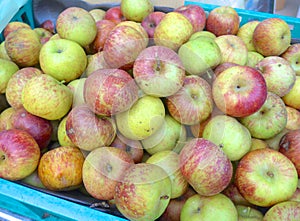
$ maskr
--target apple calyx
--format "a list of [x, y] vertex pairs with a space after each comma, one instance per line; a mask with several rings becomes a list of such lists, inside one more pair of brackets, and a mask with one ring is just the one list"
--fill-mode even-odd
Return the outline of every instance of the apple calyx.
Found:
[[162, 200], [168, 200], [170, 197], [171, 196], [165, 195], [164, 195], [159, 198]]
[[6, 157], [4, 153], [0, 154], [0, 161], [5, 161]]
[[274, 173], [271, 171], [269, 171], [266, 173], [268, 177], [273, 178], [274, 177]]

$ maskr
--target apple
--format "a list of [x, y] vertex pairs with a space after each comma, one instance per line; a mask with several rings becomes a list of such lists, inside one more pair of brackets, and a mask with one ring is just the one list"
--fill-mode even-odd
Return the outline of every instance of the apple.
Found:
[[115, 138], [116, 134], [116, 129], [114, 121], [108, 117], [98, 116], [93, 112], [85, 105], [80, 105], [82, 106], [77, 106], [72, 108], [72, 110], [68, 113], [66, 121], [66, 133], [74, 145], [78, 147], [83, 150], [90, 151], [98, 147], [109, 146]]
[[11, 118], [12, 114], [17, 110], [12, 107], [9, 107], [5, 109], [1, 112], [0, 117], [0, 131], [11, 129], [12, 129], [12, 125]]
[[269, 91], [266, 101], [258, 111], [248, 116], [239, 118], [239, 120], [250, 132], [252, 137], [260, 139], [267, 139], [271, 138], [282, 131], [285, 127], [287, 122], [287, 113], [284, 102], [282, 100], [279, 96]]
[[123, 26], [129, 26], [133, 28], [139, 32], [142, 36], [146, 46], [147, 44], [148, 46], [149, 40], [147, 32], [141, 24], [141, 23], [136, 22], [127, 20], [125, 21], [123, 21], [117, 24], [116, 27]]
[[204, 31], [199, 31], [195, 32], [190, 36], [189, 41], [193, 40], [199, 37], [208, 37], [214, 39], [216, 38], [216, 35], [211, 32], [203, 30]]
[[252, 206], [252, 204], [250, 203], [242, 196], [234, 182], [232, 182], [222, 191], [222, 195], [223, 194], [226, 196], [236, 205]]
[[291, 89], [286, 95], [282, 97], [282, 99], [286, 105], [294, 108], [298, 110], [300, 110], [300, 80], [300, 76], [296, 76], [296, 80], [294, 85]]
[[125, 137], [120, 133], [117, 133], [116, 137], [110, 145], [110, 146], [121, 149], [127, 152], [130, 156], [133, 159], [134, 163], [139, 163], [141, 162], [143, 157], [144, 151], [143, 147], [140, 141], [136, 140], [131, 140]]
[[216, 77], [217, 76], [222, 72], [227, 69], [234, 66], [238, 66], [238, 64], [231, 62], [225, 62], [220, 64], [214, 69], [214, 73]]
[[166, 105], [169, 112], [172, 117], [179, 122], [186, 125], [191, 125], [196, 124], [208, 118], [211, 113], [213, 109], [213, 103], [211, 91], [211, 87], [207, 81], [200, 77], [196, 75], [189, 75], [184, 79], [184, 83], [182, 88], [177, 92], [173, 95], [166, 98]]
[[7, 86], [8, 82], [14, 73], [16, 73], [19, 69], [18, 65], [12, 61], [7, 60], [5, 59], [1, 59], [0, 57], [0, 94], [4, 94], [6, 91]]
[[236, 208], [232, 201], [226, 196], [220, 193], [210, 196], [203, 196], [199, 194], [194, 195], [187, 199], [181, 210], [180, 219], [182, 221], [187, 221], [208, 220], [219, 220], [221, 216], [223, 221], [229, 221], [238, 220], [238, 213]]
[[292, 130], [287, 132], [281, 139], [279, 145], [279, 152], [280, 152], [286, 156], [286, 157], [292, 161], [296, 168], [299, 176], [300, 172], [300, 163], [298, 157], [299, 159], [300, 147], [300, 141], [299, 143], [300, 137], [300, 129], [296, 130]]
[[19, 129], [24, 130], [30, 134], [35, 140], [39, 146], [42, 153], [45, 150], [50, 143], [53, 129], [52, 125], [50, 121], [40, 117], [33, 115], [28, 112], [23, 108], [18, 108], [20, 109], [15, 110], [13, 114], [11, 115], [11, 119], [12, 127], [16, 129]]
[[171, 49], [164, 46], [151, 46], [146, 48], [139, 54], [134, 63], [133, 68], [133, 76], [137, 84], [142, 91], [146, 94], [151, 95], [157, 97], [165, 97], [170, 96], [176, 93], [182, 86], [184, 81], [185, 75], [185, 70], [178, 54]]
[[96, 23], [101, 20], [103, 20], [106, 13], [106, 11], [102, 9], [98, 8], [93, 8], [95, 9], [91, 9], [89, 12], [92, 16], [94, 19]]
[[271, 221], [294, 220], [299, 220], [300, 218], [299, 210], [300, 208], [300, 202], [290, 201], [286, 201], [277, 204], [271, 207], [266, 213], [263, 220], [266, 221]]
[[154, 33], [155, 29], [165, 15], [167, 13], [159, 11], [158, 11], [154, 11], [150, 13], [142, 20], [141, 24], [146, 31], [148, 35], [148, 37], [152, 39], [154, 37]]
[[38, 35], [40, 39], [40, 41], [42, 45], [46, 43], [53, 35], [53, 33], [46, 29], [44, 28], [38, 27], [33, 29]]
[[238, 214], [238, 220], [241, 221], [263, 221], [264, 216], [262, 212], [259, 210], [252, 207], [241, 205], [236, 205], [236, 207]]
[[5, 39], [4, 41], [0, 43], [0, 58], [3, 59], [10, 60], [12, 59], [8, 56], [5, 46]]
[[95, 53], [91, 55], [88, 55], [87, 58], [87, 66], [84, 73], [83, 73], [81, 77], [87, 77], [92, 74], [92, 72], [96, 71], [98, 69], [108, 69], [110, 68], [108, 64], [106, 63], [103, 54], [105, 53], [102, 51], [100, 51]]
[[116, 114], [115, 116], [117, 128], [122, 135], [129, 139], [136, 140], [141, 140], [146, 138], [155, 133], [163, 125], [165, 116], [165, 108], [163, 103], [161, 99], [157, 97], [155, 97], [148, 95], [144, 95], [137, 100], [131, 107], [131, 108], [126, 111]]
[[291, 32], [289, 26], [283, 19], [279, 18], [269, 18], [260, 22], [256, 27], [253, 34], [253, 44], [256, 51], [264, 56], [277, 56], [285, 52], [290, 45], [291, 41]]
[[251, 135], [248, 129], [239, 122], [236, 118], [225, 115], [218, 115], [211, 118], [204, 128], [202, 138], [209, 140], [217, 145], [221, 149], [222, 149], [231, 161], [236, 161], [241, 159], [246, 153], [250, 151], [251, 145]]
[[183, 5], [176, 8], [175, 9], [174, 11], [182, 14], [187, 17], [193, 26], [193, 32], [197, 32], [201, 31], [205, 28], [206, 22], [206, 15], [204, 9], [198, 5], [194, 5], [190, 4], [191, 5]]
[[112, 7], [107, 10], [103, 19], [110, 20], [116, 23], [116, 24], [122, 21], [125, 21], [126, 19], [122, 13], [121, 8], [120, 6], [115, 6], [113, 7]]
[[239, 37], [243, 40], [246, 45], [247, 48], [249, 52], [254, 52], [256, 51], [254, 46], [253, 43], [253, 34], [255, 29], [260, 22], [261, 21], [254, 20], [252, 21], [247, 22], [241, 26], [236, 34]]
[[297, 110], [297, 109], [287, 106], [286, 105], [287, 115], [287, 120], [286, 129], [291, 130], [296, 130], [300, 129], [300, 111]]
[[75, 143], [74, 145], [73, 143], [70, 139], [67, 134], [66, 127], [67, 116], [66, 116], [62, 118], [59, 122], [57, 130], [57, 136], [58, 142], [60, 146], [69, 146], [76, 147]]
[[27, 23], [20, 21], [12, 21], [8, 23], [5, 27], [3, 31], [3, 35], [5, 39], [8, 35], [10, 33], [18, 29], [22, 28], [26, 28], [31, 29], [31, 28]]
[[77, 43], [82, 46], [86, 46], [93, 42], [96, 36], [97, 32], [96, 22], [91, 14], [86, 10], [82, 8], [78, 7], [69, 7], [60, 12], [56, 21], [56, 30], [59, 35], [60, 36], [65, 39], [71, 40]]
[[142, 140], [141, 141], [143, 147], [146, 151], [152, 155], [159, 152], [169, 150], [174, 150], [178, 149], [181, 144], [181, 143], [186, 141], [187, 133], [187, 131], [185, 127], [168, 114], [166, 114], [165, 117], [165, 121], [163, 125], [157, 132], [146, 138]]
[[154, 7], [151, 1], [149, 0], [122, 0], [120, 5], [123, 16], [128, 20], [138, 22], [142, 22], [145, 17], [149, 15], [149, 13], [153, 12], [154, 11]]
[[36, 187], [39, 188], [45, 189], [46, 188], [42, 183], [38, 176], [38, 174], [37, 169], [28, 176], [20, 180], [23, 183], [27, 184], [36, 188]]
[[219, 6], [210, 11], [207, 17], [206, 24], [206, 30], [211, 32], [215, 34], [216, 36], [227, 35], [236, 35], [239, 29], [240, 21], [239, 16], [235, 9], [233, 7], [229, 6]]
[[239, 162], [235, 174], [235, 182], [240, 192], [244, 198], [252, 204], [263, 207], [268, 207], [280, 202], [288, 200], [296, 190], [298, 181], [298, 177], [296, 169], [292, 162], [280, 152], [267, 148], [249, 151]]
[[108, 36], [111, 31], [116, 25], [117, 24], [112, 21], [103, 19], [96, 22], [97, 29], [97, 33], [95, 38], [93, 42], [91, 44], [92, 50], [96, 52], [102, 51], [106, 40]]
[[251, 67], [255, 68], [258, 63], [265, 58], [263, 57], [265, 56], [263, 56], [257, 52], [253, 51], [248, 51], [248, 57], [246, 65]]
[[60, 39], [53, 41], [51, 40], [44, 44], [40, 52], [39, 58], [40, 62], [41, 70], [46, 74], [51, 76], [59, 81], [64, 81], [68, 83], [69, 82], [81, 76], [85, 69], [87, 64], [87, 58], [85, 52], [81, 46], [75, 42], [70, 40], [64, 39]]
[[217, 107], [224, 113], [231, 116], [236, 117], [248, 116], [254, 113], [260, 109], [264, 103], [267, 97], [267, 88], [265, 80], [259, 71], [253, 68], [246, 66], [235, 66], [227, 69], [217, 76], [213, 83], [212, 88], [213, 99]]
[[131, 220], [155, 220], [161, 216], [167, 207], [170, 201], [171, 195], [171, 182], [169, 177], [167, 173], [160, 167], [154, 164], [142, 163], [134, 164], [127, 169], [124, 173], [122, 178], [116, 186], [114, 199], [117, 209], [127, 218]]
[[187, 190], [189, 185], [187, 181], [185, 179], [180, 170], [179, 159], [179, 154], [176, 153], [171, 150], [164, 150], [166, 151], [161, 151], [154, 154], [147, 159], [146, 163], [154, 164], [159, 166], [166, 171], [171, 181], [171, 199], [173, 199], [182, 196]]
[[83, 183], [86, 190], [91, 196], [97, 199], [104, 200], [110, 200], [114, 198], [115, 192], [115, 188], [117, 184], [121, 179], [124, 173], [130, 166], [134, 164], [133, 159], [123, 150], [111, 147], [100, 147], [91, 151], [87, 156], [83, 164], [82, 173]]
[[42, 183], [47, 189], [55, 191], [64, 191], [76, 189], [82, 184], [82, 169], [85, 158], [79, 148], [75, 147], [65, 146], [60, 146], [56, 148], [48, 151], [43, 154], [40, 160], [38, 167], [38, 176]]
[[193, 138], [186, 143], [181, 151], [179, 155], [180, 161], [180, 169], [183, 175], [188, 182], [194, 189], [197, 193], [203, 196], [211, 196], [217, 194], [221, 192], [228, 186], [230, 182], [232, 177], [233, 169], [231, 162], [225, 153], [216, 145], [210, 141], [202, 138]]
[[23, 106], [28, 112], [34, 115], [50, 120], [57, 120], [62, 118], [68, 113], [72, 106], [73, 96], [71, 90], [65, 85], [61, 83], [49, 75], [43, 74], [35, 76], [28, 80], [23, 89], [22, 92], [21, 98]]
[[296, 43], [291, 45], [287, 48], [287, 49], [281, 56], [289, 62], [291, 66], [294, 70], [296, 74], [296, 75], [300, 75], [300, 43]]
[[190, 37], [193, 33], [193, 27], [190, 21], [182, 14], [178, 12], [172, 12], [166, 13], [166, 14], [159, 23], [156, 27], [154, 33], [154, 41], [155, 45], [159, 45], [168, 47], [175, 51], [177, 51], [181, 45], [188, 41]]
[[108, 116], [115, 115], [122, 112], [127, 111], [138, 99], [138, 93], [139, 89], [133, 78], [125, 71], [120, 69], [99, 69], [88, 76], [84, 84], [83, 94], [85, 102], [90, 109], [98, 115], [104, 116]]
[[292, 196], [289, 200], [290, 201], [295, 201], [300, 202], [300, 194], [299, 181], [298, 183], [298, 187]]
[[84, 85], [87, 78], [83, 77], [84, 78], [80, 78], [70, 81], [67, 85], [71, 90], [73, 95], [73, 99], [72, 106], [73, 107], [86, 104], [85, 103], [84, 94]]
[[285, 128], [283, 130], [274, 136], [268, 139], [264, 139], [264, 140], [268, 145], [269, 148], [275, 150], [277, 150], [278, 151], [280, 147], [279, 144], [281, 139], [289, 130]]
[[44, 21], [40, 24], [40, 26], [38, 27], [43, 28], [49, 31], [53, 34], [55, 34], [55, 29], [53, 21], [49, 19], [48, 19]]
[[279, 96], [279, 97], [283, 97], [285, 95], [290, 91], [294, 84], [296, 80], [296, 76], [295, 72], [289, 63], [284, 59], [278, 56], [268, 56], [263, 59], [259, 62], [257, 63], [256, 67], [262, 74], [266, 81], [268, 91], [272, 92]]
[[16, 109], [23, 107], [22, 101], [21, 99], [22, 95], [22, 91], [26, 83], [34, 76], [40, 75], [44, 73], [40, 69], [33, 67], [24, 67], [26, 68], [22, 68], [16, 72], [14, 73], [16, 74], [12, 75], [7, 84], [6, 91], [6, 97], [7, 101], [10, 105], [12, 107]]
[[198, 37], [193, 40], [190, 40], [180, 46], [179, 51], [178, 49], [178, 54], [186, 70], [189, 74], [198, 75], [202, 75], [208, 71], [208, 70], [213, 69], [221, 63], [222, 58], [221, 51], [214, 39], [207, 37]]
[[105, 42], [103, 50], [104, 52], [103, 56], [107, 64], [112, 68], [123, 68], [128, 69], [132, 68], [133, 64], [135, 60], [142, 50], [144, 50], [147, 46], [147, 42], [142, 34], [136, 29], [127, 25], [123, 25], [114, 28], [110, 33], [107, 38]]
[[11, 59], [14, 62], [20, 67], [25, 67], [37, 65], [39, 62], [39, 55], [42, 44], [40, 43], [40, 39], [36, 32], [34, 30], [27, 28], [20, 28], [10, 33], [9, 33], [5, 39], [5, 48], [8, 55]]
[[269, 148], [269, 147], [268, 143], [264, 140], [255, 138], [251, 138], [252, 142], [251, 141], [251, 146], [250, 151], [252, 151], [258, 149]]
[[232, 62], [241, 65], [246, 65], [248, 58], [248, 50], [245, 44], [241, 38], [235, 35], [221, 35], [216, 38], [215, 41], [219, 47], [221, 51], [221, 56], [222, 58], [221, 63], [228, 62]]
[[1, 162], [0, 173], [0, 177], [9, 180], [20, 180], [30, 175], [37, 167], [39, 163], [40, 155], [40, 149], [38, 145], [32, 136], [27, 132], [23, 130], [17, 129], [8, 129], [0, 132], [0, 158]]

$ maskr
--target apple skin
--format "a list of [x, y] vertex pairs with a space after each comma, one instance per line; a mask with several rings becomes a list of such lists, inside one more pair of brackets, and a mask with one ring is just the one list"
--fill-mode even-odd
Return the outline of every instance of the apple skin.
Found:
[[47, 189], [55, 191], [65, 191], [75, 189], [82, 185], [82, 169], [84, 161], [84, 157], [82, 153], [79, 148], [75, 147], [64, 146], [60, 146], [56, 148], [48, 151], [43, 154], [40, 160], [38, 167], [38, 175], [42, 183]]
[[286, 105], [287, 115], [287, 120], [286, 129], [291, 130], [296, 130], [300, 129], [300, 111], [297, 110], [297, 109], [287, 106]]
[[[296, 190], [298, 182], [298, 175], [295, 167], [289, 159], [281, 153], [277, 151], [267, 148], [251, 151], [248, 153], [240, 160], [235, 173], [235, 183], [243, 197], [252, 204], [257, 206], [268, 207], [280, 202], [288, 200]], [[281, 181], [285, 179], [285, 183]]]
[[53, 77], [59, 81], [64, 81], [68, 83], [69, 82], [80, 77], [84, 71], [86, 67], [87, 63], [87, 59], [86, 54], [82, 47], [77, 43], [73, 41], [65, 39], [58, 39], [54, 41], [51, 40], [44, 44], [40, 52], [39, 57], [41, 70], [45, 73]]
[[11, 61], [11, 59], [8, 55], [5, 48], [5, 39], [4, 41], [0, 43], [0, 58], [3, 59]]
[[298, 110], [300, 110], [300, 76], [296, 76], [296, 80], [294, 85], [291, 89], [286, 95], [282, 97], [282, 99], [286, 105], [294, 108]]
[[6, 90], [6, 97], [7, 101], [10, 105], [12, 107], [16, 109], [23, 107], [22, 101], [21, 99], [22, 95], [22, 91], [26, 83], [30, 79], [34, 76], [40, 75], [44, 73], [40, 69], [33, 67], [24, 67], [26, 68], [22, 68], [16, 72], [15, 73], [10, 79], [8, 82]]
[[227, 69], [234, 66], [238, 66], [238, 64], [231, 62], [226, 62], [219, 64], [214, 70], [214, 74], [217, 76], [222, 72]]
[[160, 167], [154, 164], [142, 163], [131, 165], [126, 171], [125, 170], [123, 177], [117, 185], [115, 191], [115, 202], [118, 209], [127, 219], [139, 221], [142, 220], [154, 220], [160, 217], [167, 207], [170, 201], [171, 195], [171, 183], [170, 179], [165, 171]]
[[53, 34], [55, 34], [55, 27], [53, 21], [49, 19], [45, 20], [44, 22], [40, 23], [42, 24], [38, 27], [43, 28], [49, 31]]
[[126, 71], [119, 69], [98, 69], [88, 76], [84, 84], [84, 89], [83, 91], [84, 99], [87, 105], [92, 111], [98, 115], [105, 116], [109, 116], [117, 114], [128, 110], [138, 99], [138, 95], [139, 89], [135, 81]]
[[59, 119], [63, 117], [68, 113], [72, 106], [73, 96], [71, 90], [65, 85], [59, 82], [55, 79], [49, 75], [42, 74], [40, 75], [34, 76], [29, 80], [27, 82], [23, 88], [21, 98], [23, 106], [28, 112], [34, 115], [50, 120], [55, 120]]
[[198, 194], [194, 195], [187, 199], [181, 210], [180, 219], [182, 221], [213, 220], [218, 220], [221, 216], [223, 221], [229, 221], [238, 220], [238, 213], [232, 201], [226, 196], [220, 193], [212, 196], [202, 196]]
[[258, 63], [265, 58], [264, 57], [264, 56], [258, 53], [259, 52], [252, 51], [248, 51], [248, 57], [246, 65], [251, 67], [255, 68]]
[[298, 173], [298, 177], [300, 174], [300, 163], [299, 159], [300, 153], [300, 129], [296, 130], [292, 130], [287, 132], [281, 139], [279, 145], [279, 152], [280, 152], [286, 156], [286, 157], [292, 161], [296, 168]]
[[56, 22], [56, 30], [59, 35], [60, 36], [65, 39], [71, 40], [77, 43], [82, 46], [86, 46], [93, 42], [96, 36], [97, 32], [96, 22], [92, 16], [89, 12], [82, 8], [76, 7], [69, 7], [59, 13]]
[[50, 143], [53, 129], [52, 125], [50, 121], [40, 117], [33, 115], [28, 112], [23, 108], [19, 108], [13, 113], [11, 117], [12, 127], [16, 129], [19, 129], [24, 130], [27, 132], [35, 139], [39, 146], [42, 153], [46, 149], [49, 144]]
[[120, 21], [125, 21], [126, 19], [122, 13], [121, 8], [120, 6], [114, 6], [116, 7], [112, 7], [107, 10], [103, 19], [110, 20], [116, 23], [116, 24], [122, 22]]
[[110, 200], [114, 198], [116, 184], [117, 185], [126, 170], [134, 163], [132, 158], [123, 150], [111, 147], [99, 147], [90, 152], [85, 159], [83, 164], [82, 173], [83, 183], [86, 190], [90, 195], [97, 199], [102, 200]]
[[66, 123], [66, 132], [72, 143], [78, 147], [83, 150], [90, 151], [98, 147], [107, 146], [111, 144], [114, 139], [116, 135], [116, 128], [114, 122], [111, 118], [107, 117], [102, 117], [98, 116], [93, 112], [85, 105], [75, 107], [68, 113]]
[[138, 22], [142, 22], [145, 17], [150, 13], [154, 11], [154, 7], [151, 1], [149, 0], [122, 0], [120, 5], [123, 16], [128, 20]]
[[203, 8], [197, 5], [184, 5], [180, 6], [173, 11], [178, 12], [182, 14], [187, 17], [193, 26], [193, 32], [198, 32], [203, 30], [206, 24], [206, 16], [205, 12]]
[[15, 63], [11, 61], [3, 59], [0, 58], [0, 94], [5, 94], [8, 82], [14, 73], [16, 73], [19, 69], [18, 65]]
[[209, 37], [200, 37], [200, 36], [195, 39], [187, 41], [187, 42], [180, 46], [179, 51], [178, 49], [178, 54], [186, 70], [190, 74], [199, 75], [203, 75], [211, 69], [213, 69], [222, 62], [222, 56], [221, 51], [215, 40]]
[[287, 49], [281, 56], [289, 62], [291, 66], [294, 70], [296, 74], [296, 75], [300, 75], [300, 43], [296, 43], [291, 45], [287, 48]]
[[69, 82], [67, 85], [70, 89], [72, 91], [73, 97], [72, 107], [78, 106], [80, 105], [84, 105], [86, 103], [84, 97], [84, 85], [87, 78], [83, 77], [82, 78], [78, 78]]
[[162, 46], [150, 46], [145, 49], [139, 54], [134, 63], [133, 68], [133, 76], [137, 84], [142, 91], [146, 94], [151, 95], [157, 97], [165, 97], [170, 96], [176, 93], [182, 86], [184, 82], [185, 74], [185, 70], [178, 54], [169, 48]]
[[256, 66], [257, 69], [261, 72], [265, 79], [267, 85], [268, 91], [272, 92], [276, 94], [280, 97], [282, 97], [288, 93], [292, 88], [296, 80], [296, 76], [295, 72], [289, 63], [284, 59], [278, 56], [268, 56], [261, 60]]
[[240, 23], [239, 16], [236, 11], [235, 9], [230, 6], [219, 6], [212, 10], [208, 15], [206, 22], [206, 30], [211, 32], [215, 34], [216, 36], [227, 35], [234, 35], [238, 33]]
[[20, 28], [8, 34], [5, 40], [5, 48], [8, 55], [11, 59], [14, 62], [20, 67], [27, 67], [37, 65], [39, 62], [39, 55], [42, 44], [40, 43], [40, 39], [36, 32], [34, 30], [27, 28]]
[[292, 220], [299, 220], [300, 218], [300, 212], [299, 214], [300, 206], [300, 202], [290, 201], [285, 201], [287, 202], [282, 202], [275, 205], [270, 208], [266, 213], [263, 220], [266, 221], [273, 221]]
[[1, 112], [0, 117], [0, 131], [11, 129], [12, 129], [12, 125], [11, 118], [12, 114], [17, 110], [12, 107], [9, 107], [5, 109]]
[[291, 32], [289, 27], [287, 23], [283, 19], [277, 18], [269, 18], [260, 22], [256, 27], [253, 34], [253, 43], [255, 50], [264, 56], [278, 56], [284, 52], [290, 46], [291, 38]]
[[240, 27], [236, 35], [242, 39], [246, 45], [248, 51], [256, 51], [253, 44], [253, 34], [255, 29], [260, 22], [261, 21], [254, 20], [246, 23]]
[[255, 208], [243, 205], [236, 205], [236, 208], [238, 212], [238, 220], [241, 221], [263, 221], [263, 217], [264, 217], [263, 213], [257, 209], [255, 209]]
[[177, 51], [181, 45], [188, 41], [188, 40], [193, 33], [193, 27], [189, 20], [183, 15], [181, 13], [175, 12], [168, 12], [163, 18], [160, 22], [155, 29], [154, 34], [154, 41], [155, 45], [159, 45], [168, 47], [175, 51]]
[[226, 195], [235, 205], [254, 206], [250, 203], [242, 196], [234, 182], [231, 182], [222, 192], [222, 194]]
[[10, 33], [18, 29], [22, 28], [26, 28], [31, 29], [31, 28], [27, 23], [19, 21], [12, 21], [8, 23], [5, 27], [3, 31], [3, 35], [5, 39], [8, 35]]
[[217, 37], [211, 32], [203, 30], [203, 31], [194, 32], [191, 36], [190, 35], [189, 41], [193, 40], [199, 37], [208, 37], [214, 39]]
[[232, 177], [233, 169], [232, 165], [229, 159], [223, 151], [216, 145], [210, 141], [202, 138], [193, 138], [186, 143], [181, 151], [179, 155], [180, 161], [180, 169], [183, 175], [188, 182], [194, 189], [198, 194], [205, 196], [211, 196], [221, 192], [228, 186], [230, 182]]
[[67, 116], [66, 116], [62, 118], [59, 122], [57, 130], [57, 140], [60, 146], [69, 146], [76, 147], [76, 145], [72, 143], [72, 142], [68, 136], [67, 133], [66, 128], [66, 124]]
[[83, 73], [81, 77], [87, 77], [93, 73], [95, 71], [99, 69], [110, 69], [110, 67], [106, 62], [103, 55], [105, 53], [102, 51], [98, 52], [97, 52], [91, 55], [88, 55], [87, 57], [87, 61], [88, 63], [84, 73]]
[[216, 105], [222, 112], [226, 114], [234, 117], [238, 117], [247, 116], [252, 114], [259, 110], [262, 106], [267, 98], [267, 88], [265, 80], [259, 71], [253, 68], [245, 66], [235, 66], [227, 69], [217, 76], [213, 83], [212, 88], [212, 92], [214, 101]]
[[46, 43], [53, 35], [53, 33], [46, 29], [44, 28], [38, 27], [33, 29], [38, 35], [40, 39], [40, 41], [42, 45]]
[[96, 23], [101, 20], [103, 20], [106, 13], [106, 11], [102, 9], [98, 8], [93, 8], [95, 9], [91, 9], [89, 12], [92, 16], [94, 19]]
[[153, 11], [146, 16], [141, 23], [141, 24], [146, 31], [148, 35], [148, 36], [151, 40], [154, 36], [154, 33], [155, 29], [165, 15], [166, 13], [159, 11]]
[[268, 92], [268, 95], [266, 101], [258, 111], [248, 116], [239, 118], [239, 120], [250, 132], [252, 137], [260, 139], [269, 139], [281, 132], [285, 128], [287, 121], [287, 112], [284, 103], [280, 97], [272, 92]]
[[255, 138], [250, 139], [252, 140], [251, 145], [250, 151], [252, 151], [258, 149], [269, 148], [269, 147], [268, 143], [264, 140]]
[[211, 86], [202, 78], [196, 75], [190, 75], [185, 77], [183, 87], [179, 91], [172, 95], [166, 98], [166, 105], [169, 112], [172, 117], [179, 122], [186, 125], [193, 125], [203, 121], [208, 118], [211, 113], [213, 109], [213, 103], [211, 91]]
[[221, 51], [221, 56], [222, 58], [221, 63], [228, 62], [232, 62], [240, 65], [244, 65], [247, 63], [248, 57], [248, 50], [246, 46], [246, 45], [241, 38], [235, 35], [221, 35], [216, 38], [215, 41], [219, 47]]
[[40, 155], [40, 149], [38, 145], [32, 136], [27, 132], [23, 130], [17, 129], [8, 129], [0, 132], [0, 154], [1, 158], [0, 177], [9, 180], [20, 180], [30, 175], [37, 167], [39, 163]]

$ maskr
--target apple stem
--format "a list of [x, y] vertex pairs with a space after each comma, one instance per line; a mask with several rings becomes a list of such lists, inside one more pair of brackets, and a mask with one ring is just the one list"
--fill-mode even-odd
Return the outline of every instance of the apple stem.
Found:
[[161, 69], [161, 62], [157, 55], [158, 54], [155, 54], [156, 64], [157, 64], [156, 67], [156, 71], [160, 71]]

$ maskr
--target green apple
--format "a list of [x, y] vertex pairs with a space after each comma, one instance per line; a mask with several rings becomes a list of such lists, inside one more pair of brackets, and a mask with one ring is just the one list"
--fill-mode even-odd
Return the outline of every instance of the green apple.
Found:
[[258, 149], [269, 148], [269, 147], [268, 143], [264, 140], [255, 138], [250, 139], [252, 140], [251, 145], [250, 151], [252, 151]]
[[165, 116], [165, 121], [162, 126], [158, 130], [158, 131], [154, 133], [150, 136], [142, 140], [141, 140], [143, 147], [147, 152], [151, 154], [151, 155], [161, 151], [168, 150], [172, 150], [177, 149], [177, 148], [180, 144], [186, 140], [187, 132], [185, 127], [168, 114], [166, 115]]
[[232, 201], [226, 196], [220, 193], [212, 196], [202, 196], [198, 194], [194, 195], [187, 199], [187, 200], [183, 206], [181, 211], [180, 218], [181, 221], [207, 221], [218, 220], [227, 221], [238, 221], [238, 213]]
[[84, 95], [83, 90], [84, 92], [84, 85], [86, 78], [77, 78], [79, 79], [75, 79], [69, 82], [67, 85], [71, 90], [73, 94], [73, 100], [72, 107], [85, 104]]
[[282, 57], [288, 61], [296, 73], [296, 75], [300, 75], [300, 43], [297, 43], [290, 45], [284, 53], [280, 55]]
[[146, 138], [155, 133], [163, 125], [165, 116], [165, 108], [163, 103], [161, 99], [157, 97], [155, 97], [148, 95], [146, 95], [141, 97], [133, 104], [129, 110], [116, 114], [116, 121], [117, 127], [121, 134], [126, 137], [133, 140], [141, 140]]
[[1, 59], [0, 57], [0, 94], [4, 94], [6, 91], [7, 86], [8, 82], [13, 74], [17, 72], [19, 69], [18, 65], [12, 61], [7, 60], [5, 59]]
[[5, 109], [1, 112], [0, 117], [0, 131], [5, 130], [11, 129], [12, 127], [12, 125], [11, 118], [12, 114], [17, 110], [12, 107], [9, 107]]
[[70, 40], [64, 39], [60, 39], [56, 40], [51, 40], [44, 44], [40, 52], [40, 65], [43, 72], [53, 77], [59, 81], [69, 82], [81, 76], [85, 70], [87, 63], [87, 58], [85, 52], [81, 46], [75, 42]]
[[67, 118], [66, 116], [62, 118], [59, 122], [57, 132], [57, 138], [60, 145], [61, 146], [71, 146], [75, 147], [76, 145], [71, 141], [66, 132], [66, 122]]
[[237, 33], [237, 36], [241, 38], [244, 42], [245, 43], [248, 50], [249, 51], [256, 51], [254, 47], [252, 39], [253, 39], [253, 34], [256, 27], [260, 22], [261, 21], [253, 20], [255, 21], [250, 21], [246, 23], [240, 27]]
[[149, 14], [154, 11], [154, 7], [151, 1], [149, 0], [122, 0], [121, 3], [121, 11], [124, 17], [128, 20], [138, 22], [142, 22], [143, 19]]
[[102, 9], [98, 8], [93, 8], [95, 9], [92, 9], [88, 12], [91, 14], [97, 24], [97, 21], [102, 20], [104, 17], [106, 13], [106, 11]]
[[300, 212], [299, 214], [300, 206], [300, 202], [292, 201], [285, 201], [287, 202], [282, 202], [275, 205], [268, 210], [265, 215], [263, 220], [266, 221], [295, 221], [300, 220]]
[[213, 39], [217, 38], [216, 37], [216, 35], [211, 32], [207, 31], [198, 31], [196, 32], [195, 32], [190, 36], [189, 41], [193, 40], [199, 37], [209, 37]]
[[239, 221], [263, 221], [263, 220], [264, 214], [263, 216], [262, 212], [257, 209], [248, 206], [240, 205], [236, 205], [236, 207], [238, 214]]
[[0, 45], [0, 58], [2, 59], [11, 60], [11, 59], [8, 55], [5, 48], [5, 39]]
[[34, 171], [28, 176], [21, 180], [21, 182], [32, 186], [34, 187], [41, 188], [45, 188], [45, 187], [40, 180], [38, 176], [37, 169]]
[[187, 181], [185, 179], [180, 170], [179, 159], [179, 155], [176, 153], [170, 150], [164, 150], [166, 151], [161, 151], [156, 153], [149, 157], [146, 163], [154, 164], [159, 166], [167, 172], [171, 181], [172, 189], [171, 199], [173, 199], [181, 196], [186, 192], [189, 185]]
[[251, 67], [255, 68], [256, 64], [263, 59], [264, 59], [264, 56], [263, 56], [257, 52], [253, 51], [248, 51], [248, 57], [246, 65]]
[[296, 76], [296, 80], [295, 83], [290, 91], [286, 95], [282, 97], [282, 99], [286, 105], [294, 108], [300, 110], [300, 76]]
[[236, 119], [232, 117], [225, 115], [217, 115], [210, 119], [210, 120], [205, 127], [203, 133], [203, 138], [207, 139], [211, 141], [220, 147], [225, 153], [231, 161], [235, 161], [240, 159], [250, 150], [251, 146], [251, 135], [248, 129], [244, 126]]
[[37, 116], [50, 120], [55, 120], [59, 119], [63, 117], [68, 113], [72, 106], [73, 96], [71, 90], [66, 86], [49, 75], [43, 74], [32, 77], [25, 85], [22, 91], [22, 103], [24, 108], [30, 113]]
[[179, 56], [182, 61], [185, 68], [188, 73], [200, 75], [206, 73], [206, 71], [210, 69], [214, 69], [216, 66], [220, 64], [222, 58], [221, 51], [219, 47], [216, 42], [211, 37], [205, 37], [201, 36], [203, 37], [198, 37], [185, 43], [179, 48], [178, 53]]

